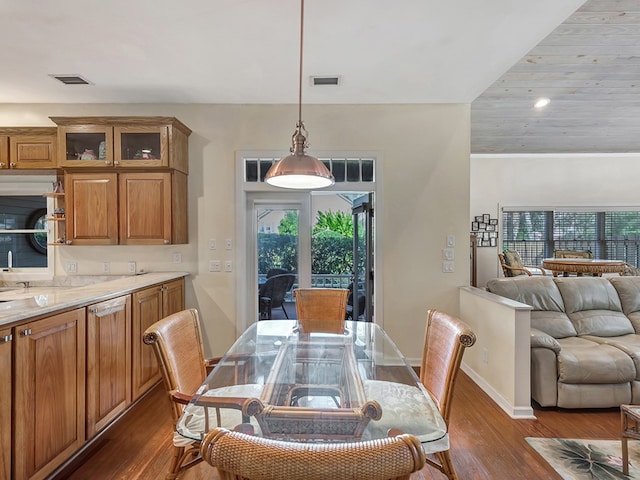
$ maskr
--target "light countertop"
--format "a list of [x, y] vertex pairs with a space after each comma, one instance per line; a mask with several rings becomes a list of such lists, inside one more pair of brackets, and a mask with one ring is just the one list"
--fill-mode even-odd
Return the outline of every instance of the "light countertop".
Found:
[[125, 276], [110, 280], [101, 281], [83, 286], [64, 286], [60, 285], [44, 286], [38, 286], [0, 291], [0, 327], [12, 324], [33, 317], [55, 312], [61, 310], [88, 305], [106, 300], [150, 286], [187, 276], [187, 272], [155, 272], [138, 275]]

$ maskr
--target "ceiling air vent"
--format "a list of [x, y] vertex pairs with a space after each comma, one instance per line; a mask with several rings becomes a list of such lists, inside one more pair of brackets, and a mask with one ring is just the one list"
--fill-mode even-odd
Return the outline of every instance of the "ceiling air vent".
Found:
[[313, 86], [338, 86], [340, 83], [340, 76], [311, 76], [311, 82]]
[[49, 74], [52, 78], [56, 79], [66, 85], [87, 85], [92, 83], [85, 79], [81, 76], [76, 74]]

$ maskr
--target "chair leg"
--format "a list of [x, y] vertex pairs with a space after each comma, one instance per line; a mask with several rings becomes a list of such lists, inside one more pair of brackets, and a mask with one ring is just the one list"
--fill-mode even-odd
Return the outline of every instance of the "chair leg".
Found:
[[449, 480], [458, 480], [458, 477], [456, 473], [448, 450], [446, 451], [436, 453], [436, 457], [440, 460], [442, 468], [443, 473], [446, 475]]
[[286, 318], [289, 319], [288, 315], [284, 306], [284, 302], [281, 306]]
[[[428, 454], [426, 458], [426, 463], [431, 466], [442, 472], [446, 476], [448, 480], [459, 480], [452, 462], [450, 456], [448, 449], [447, 451]], [[435, 459], [430, 458], [432, 455]]]
[[[169, 469], [169, 473], [165, 477], [166, 480], [177, 480], [183, 471], [203, 461], [199, 454], [199, 446], [194, 445], [186, 449], [183, 447], [178, 447], [174, 445], [174, 452]], [[187, 461], [188, 457], [192, 457]]]
[[178, 475], [184, 454], [185, 447], [180, 447], [174, 446], [173, 457], [169, 469], [169, 473], [165, 476], [166, 480], [175, 480]]

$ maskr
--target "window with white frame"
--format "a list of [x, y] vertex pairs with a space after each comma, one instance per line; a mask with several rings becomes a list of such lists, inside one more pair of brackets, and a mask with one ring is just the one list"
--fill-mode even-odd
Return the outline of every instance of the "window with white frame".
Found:
[[4, 279], [9, 279], [13, 276], [17, 277], [23, 274], [50, 274], [53, 263], [52, 257], [55, 249], [49, 246], [49, 225], [46, 219], [51, 206], [51, 200], [43, 196], [44, 192], [52, 190], [52, 179], [46, 176], [34, 176], [29, 178], [14, 176], [0, 177], [0, 268]]
[[[336, 184], [347, 183], [375, 182], [374, 171], [375, 162], [373, 158], [351, 157], [317, 157], [329, 170], [334, 176]], [[244, 181], [250, 183], [263, 183], [266, 174], [272, 165], [277, 162], [280, 158], [262, 157], [244, 157]]]

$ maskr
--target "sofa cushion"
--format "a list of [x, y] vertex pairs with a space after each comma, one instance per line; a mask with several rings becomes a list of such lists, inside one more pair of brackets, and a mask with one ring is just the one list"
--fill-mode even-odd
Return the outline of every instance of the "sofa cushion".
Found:
[[617, 292], [618, 294], [623, 311], [627, 315], [634, 312], [640, 312], [640, 277], [632, 276], [618, 277], [611, 277], [609, 280]]
[[640, 277], [630, 276], [624, 277], [613, 277], [609, 278], [610, 283], [614, 286], [619, 296], [623, 311], [631, 322], [636, 333], [640, 333]]
[[551, 277], [541, 276], [531, 277], [504, 278], [490, 280], [486, 287], [489, 292], [529, 305], [533, 308], [531, 315], [531, 328], [535, 328], [548, 334], [555, 338], [561, 338], [578, 335], [568, 316], [564, 312], [564, 304], [558, 288]]
[[564, 302], [565, 311], [576, 329], [578, 335], [591, 335], [608, 337], [636, 333], [630, 321], [622, 312], [622, 307], [616, 290], [606, 278], [581, 277], [579, 278], [553, 278], [559, 289]]
[[616, 337], [604, 337], [586, 336], [581, 338], [590, 340], [599, 343], [613, 346], [619, 349], [627, 355], [633, 360], [636, 370], [636, 379], [640, 379], [640, 335], [632, 334]]
[[562, 383], [575, 384], [608, 384], [630, 382], [636, 378], [636, 369], [631, 357], [621, 350], [613, 346], [578, 337], [570, 337], [557, 340], [562, 349], [558, 355], [558, 381]]

